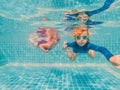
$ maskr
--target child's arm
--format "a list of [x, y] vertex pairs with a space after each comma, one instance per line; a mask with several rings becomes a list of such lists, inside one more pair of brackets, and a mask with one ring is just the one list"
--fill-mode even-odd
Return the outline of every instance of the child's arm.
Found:
[[37, 46], [38, 42], [35, 42], [33, 39], [35, 38], [30, 37], [29, 40], [33, 45]]
[[74, 60], [75, 60], [76, 54], [75, 52], [71, 52], [68, 47], [67, 49], [66, 47], [67, 54], [69, 58], [69, 59]]
[[101, 53], [105, 56], [108, 61], [109, 61], [110, 57], [114, 56], [113, 55], [107, 48], [100, 46], [98, 46], [94, 44], [90, 43], [88, 47], [89, 49], [100, 52]]
[[65, 40], [63, 44], [63, 50], [64, 48], [67, 52], [68, 57], [72, 60], [74, 60], [76, 56], [76, 53], [75, 52], [71, 52], [69, 48], [67, 48], [73, 46], [73, 43], [67, 43]]
[[39, 46], [42, 51], [46, 53], [49, 51], [46, 49], [47, 45], [46, 44], [42, 44]]
[[120, 55], [114, 55], [108, 50], [104, 47], [93, 45], [95, 44], [91, 44], [89, 47], [89, 49], [90, 49], [101, 52], [107, 59], [109, 61], [118, 69], [120, 69]]

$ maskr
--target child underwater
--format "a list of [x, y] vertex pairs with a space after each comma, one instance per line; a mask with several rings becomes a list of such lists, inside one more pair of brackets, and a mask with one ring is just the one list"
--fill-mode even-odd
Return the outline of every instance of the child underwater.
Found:
[[[79, 53], [85, 53], [89, 52], [92, 57], [95, 57], [94, 52], [95, 51], [97, 51], [103, 54], [109, 62], [111, 62], [116, 68], [120, 69], [120, 55], [113, 55], [109, 50], [104, 47], [100, 46], [98, 46], [89, 42], [89, 32], [87, 28], [80, 27], [76, 27], [72, 32], [72, 35], [75, 41], [70, 43], [64, 42], [63, 45], [63, 49], [65, 49], [69, 58], [72, 60], [75, 60], [76, 54]], [[69, 47], [73, 49], [73, 51], [70, 51]], [[89, 50], [95, 50], [90, 52], [89, 51]]]
[[46, 53], [53, 48], [53, 45], [54, 47], [56, 43], [57, 44], [59, 40], [60, 37], [56, 30], [52, 28], [42, 27], [40, 27], [35, 33], [30, 36], [29, 41], [35, 46], [39, 47], [42, 51]]

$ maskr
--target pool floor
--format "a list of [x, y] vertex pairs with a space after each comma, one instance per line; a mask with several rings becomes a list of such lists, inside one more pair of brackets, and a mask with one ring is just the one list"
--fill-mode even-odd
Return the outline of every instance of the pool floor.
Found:
[[[37, 67], [33, 66], [4, 66], [0, 68], [0, 90], [119, 90], [120, 88], [120, 76], [116, 75], [119, 77], [117, 77], [110, 72], [105, 69], [101, 67], [96, 66], [90, 67], [92, 66], [84, 67], [49, 67], [41, 66]], [[118, 74], [120, 75], [120, 73]]]

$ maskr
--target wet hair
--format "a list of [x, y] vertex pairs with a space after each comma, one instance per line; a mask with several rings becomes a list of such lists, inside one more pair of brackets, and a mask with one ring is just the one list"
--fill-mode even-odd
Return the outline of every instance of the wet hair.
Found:
[[[87, 32], [87, 35], [89, 35], [89, 31], [88, 28], [83, 28], [85, 27], [77, 26], [79, 27], [75, 27], [72, 32], [72, 35], [75, 39], [75, 37], [80, 35], [84, 33], [85, 32]], [[89, 39], [88, 38], [88, 40], [89, 40]]]
[[72, 36], [75, 37], [82, 34], [82, 33], [87, 32], [87, 33], [89, 36], [89, 32], [87, 28], [79, 27], [80, 26], [76, 27], [75, 27], [72, 32]]

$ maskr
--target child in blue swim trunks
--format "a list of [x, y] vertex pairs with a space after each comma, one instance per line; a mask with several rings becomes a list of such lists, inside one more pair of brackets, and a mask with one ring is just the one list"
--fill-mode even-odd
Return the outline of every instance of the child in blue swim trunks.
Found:
[[[93, 57], [95, 57], [94, 51], [98, 51], [104, 55], [107, 59], [109, 61], [117, 68], [120, 69], [120, 55], [116, 55], [114, 56], [109, 50], [104, 47], [98, 46], [89, 42], [89, 33], [87, 28], [80, 27], [76, 27], [72, 32], [72, 35], [75, 41], [71, 43], [64, 42], [63, 45], [63, 49], [65, 49], [68, 55], [68, 56], [71, 60], [75, 60], [76, 54], [77, 53], [87, 53], [87, 52]], [[73, 51], [70, 51], [69, 47], [73, 49]]]

